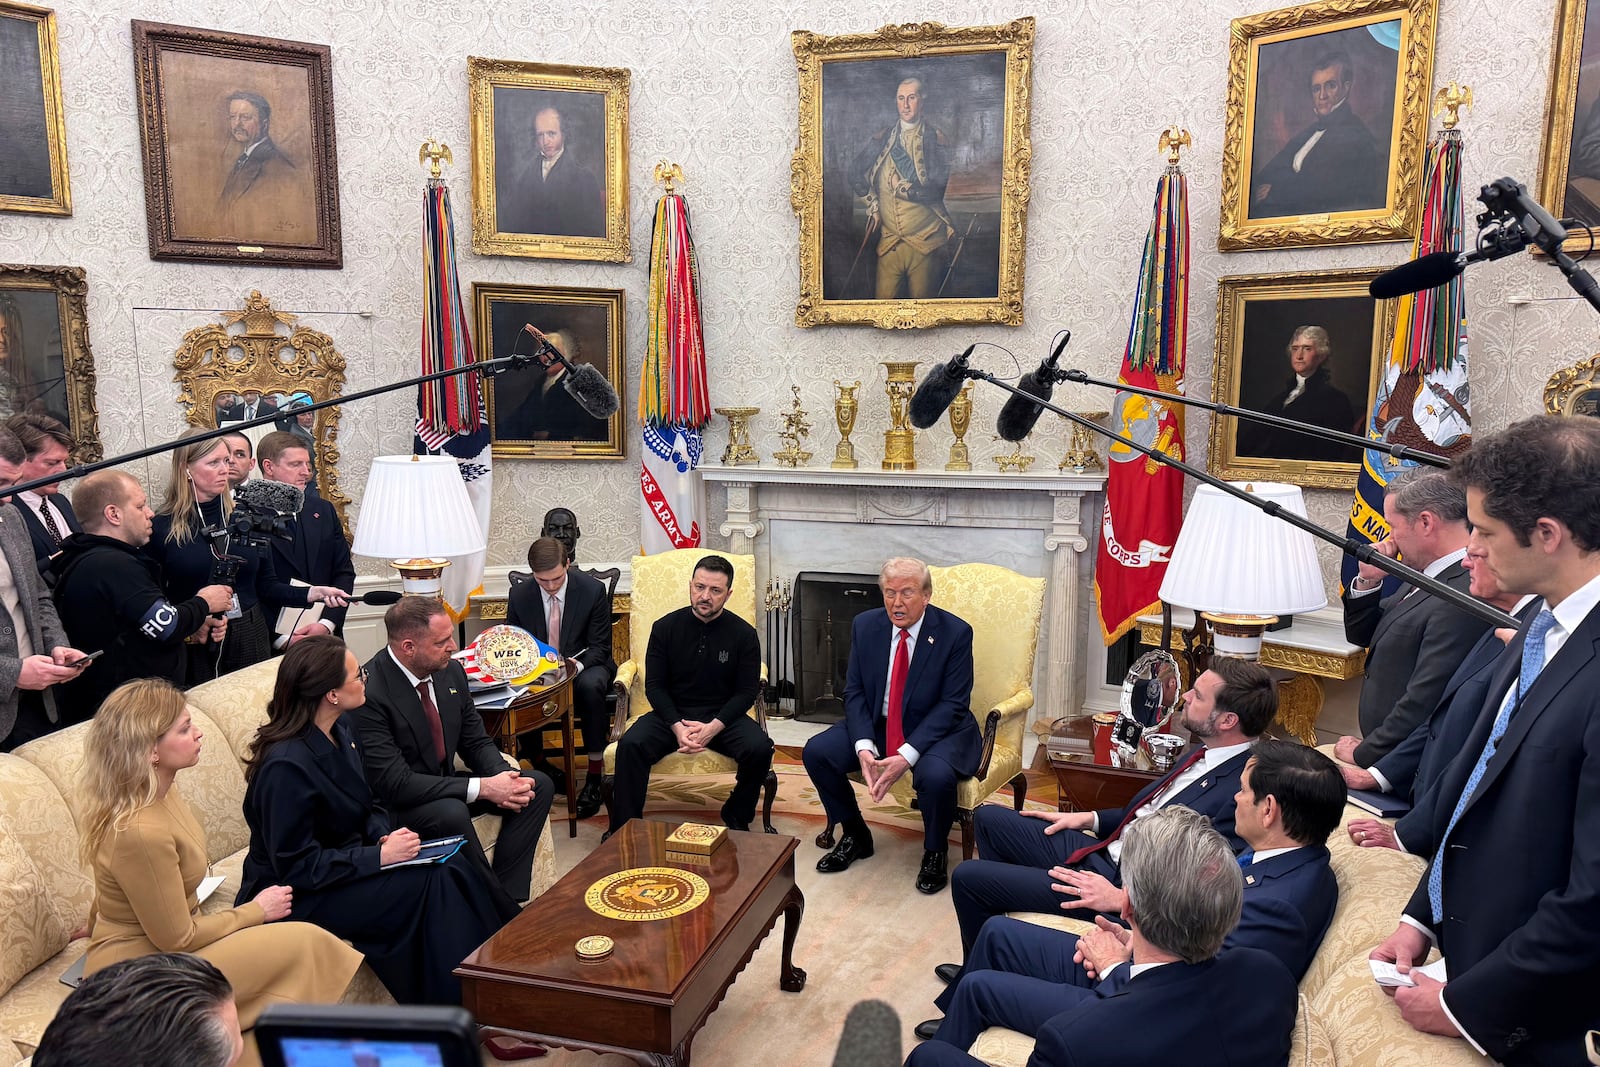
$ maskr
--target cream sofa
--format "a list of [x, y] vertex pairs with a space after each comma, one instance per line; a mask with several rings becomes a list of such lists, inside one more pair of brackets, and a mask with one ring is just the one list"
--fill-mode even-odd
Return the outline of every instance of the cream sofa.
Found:
[[[87, 939], [68, 940], [88, 917], [93, 892], [91, 879], [79, 862], [79, 796], [74, 784], [91, 769], [81, 766], [86, 723], [40, 739], [0, 758], [0, 1063], [11, 1064], [30, 1054], [69, 989], [57, 979], [87, 948]], [[264, 717], [278, 667], [275, 659], [192, 689], [188, 695], [195, 724], [206, 737], [201, 762], [181, 776], [179, 786], [205, 829], [213, 872], [228, 879], [201, 907], [208, 912], [230, 907], [237, 892], [249, 834], [241, 809], [245, 789], [242, 758]], [[554, 853], [548, 828], [541, 837], [533, 872], [533, 895], [538, 896], [554, 882]], [[345, 999], [376, 1003], [393, 1002], [370, 969], [362, 965]], [[500, 820], [488, 815], [477, 820], [480, 839], [491, 850]]]
[[[1488, 1062], [1463, 1041], [1419, 1033], [1404, 1022], [1394, 1004], [1373, 981], [1366, 958], [1369, 951], [1392, 932], [1422, 873], [1423, 861], [1393, 850], [1357, 848], [1341, 825], [1328, 842], [1340, 891], [1339, 906], [1322, 944], [1300, 986], [1300, 1009], [1291, 1061], [1292, 1067], [1478, 1067]], [[1024, 1067], [1034, 1041], [1015, 1031], [993, 1028], [982, 1033], [972, 1047], [972, 1055], [993, 1067]], [[1033, 922], [1079, 932], [1085, 924], [1061, 917], [1017, 915]], [[1347, 804], [1344, 823], [1371, 815]]]

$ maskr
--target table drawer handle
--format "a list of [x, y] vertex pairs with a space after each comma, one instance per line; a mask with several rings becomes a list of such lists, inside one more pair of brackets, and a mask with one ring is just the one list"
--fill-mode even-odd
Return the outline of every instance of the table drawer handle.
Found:
[[543, 706], [543, 714], [548, 715], [554, 714], [557, 710], [558, 706], [556, 702], [552, 701], [547, 701]]

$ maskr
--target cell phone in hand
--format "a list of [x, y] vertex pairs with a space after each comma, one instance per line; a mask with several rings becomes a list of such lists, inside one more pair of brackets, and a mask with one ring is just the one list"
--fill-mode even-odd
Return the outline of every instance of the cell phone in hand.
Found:
[[63, 664], [66, 668], [76, 669], [85, 668], [91, 663], [103, 655], [105, 650], [102, 649]]

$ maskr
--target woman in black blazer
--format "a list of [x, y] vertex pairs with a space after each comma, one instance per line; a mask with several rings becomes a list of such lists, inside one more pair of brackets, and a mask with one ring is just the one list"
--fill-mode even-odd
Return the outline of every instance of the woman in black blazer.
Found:
[[364, 671], [342, 641], [331, 636], [312, 636], [296, 642], [282, 659], [267, 722], [258, 731], [247, 762], [244, 813], [251, 832], [239, 900], [245, 902], [267, 885], [285, 884], [295, 891], [291, 919], [312, 922], [353, 943], [399, 1003], [460, 1004], [461, 990], [452, 970], [518, 911], [498, 898], [482, 873], [461, 853], [442, 863], [382, 870], [380, 866], [413, 858], [418, 851], [419, 837], [407, 828], [392, 828], [386, 812], [375, 803], [364, 776], [357, 732], [343, 714], [365, 703]]

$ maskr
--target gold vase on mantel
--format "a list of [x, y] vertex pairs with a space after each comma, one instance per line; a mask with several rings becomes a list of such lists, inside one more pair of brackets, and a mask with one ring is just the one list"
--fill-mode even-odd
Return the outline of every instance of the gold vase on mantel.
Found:
[[915, 371], [919, 361], [882, 361], [887, 373], [886, 389], [890, 402], [891, 427], [884, 434], [884, 457], [880, 467], [885, 470], [911, 471], [916, 469], [915, 446], [915, 432], [908, 424], [908, 404], [915, 390]]
[[837, 426], [841, 435], [831, 467], [835, 469], [856, 469], [859, 465], [850, 437], [855, 424], [858, 412], [857, 391], [862, 383], [858, 380], [848, 384], [833, 380], [837, 393], [834, 405], [834, 412]]
[[950, 450], [949, 460], [944, 470], [955, 472], [964, 472], [971, 471], [970, 450], [964, 439], [969, 429], [973, 403], [971, 394], [975, 383], [968, 381], [958, 394], [949, 409], [949, 420], [955, 439]]

